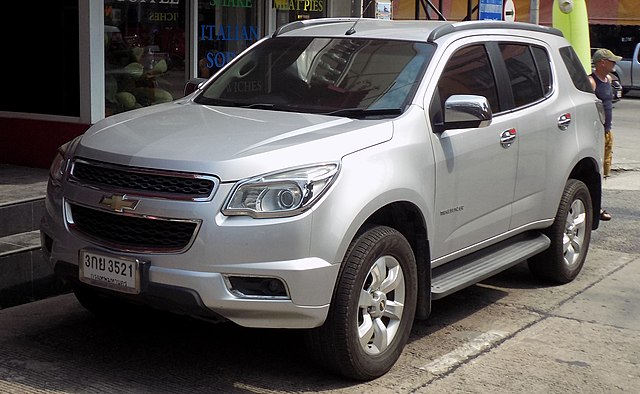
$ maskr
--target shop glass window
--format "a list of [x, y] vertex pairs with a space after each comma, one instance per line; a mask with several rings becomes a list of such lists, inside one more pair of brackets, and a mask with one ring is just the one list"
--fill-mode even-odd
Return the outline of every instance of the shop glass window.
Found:
[[[17, 16], [22, 16], [24, 22], [11, 26], [5, 22], [5, 32], [3, 44], [3, 71], [5, 91], [0, 107], [0, 111], [75, 117], [80, 117], [80, 91], [79, 12], [77, 0], [53, 0], [41, 2], [19, 2], [5, 3], [5, 20]], [[25, 33], [34, 26], [37, 32], [43, 31], [32, 39], [27, 39]], [[7, 147], [6, 141], [0, 141], [0, 151]], [[34, 78], [37, 82], [32, 89], [31, 82]], [[19, 83], [10, 88], [10, 82]], [[40, 95], [34, 100], [34, 91]], [[6, 159], [0, 155], [0, 163]], [[17, 136], [22, 130], [15, 130]], [[14, 130], [1, 130], [8, 133]], [[18, 81], [11, 81], [14, 77]]]
[[262, 37], [262, 29], [259, 16], [263, 9], [263, 2], [256, 0], [198, 0], [197, 40], [198, 66], [197, 76], [201, 78], [208, 78], [223, 67], [239, 54]]
[[280, 27], [290, 22], [309, 19], [321, 18], [327, 16], [326, 7], [328, 0], [307, 0], [303, 1], [281, 0], [272, 0], [276, 13], [276, 28]]
[[170, 101], [182, 97], [186, 80], [185, 67], [185, 55], [186, 0], [168, 0], [160, 2], [124, 1], [104, 0], [105, 87], [105, 116], [133, 109]]

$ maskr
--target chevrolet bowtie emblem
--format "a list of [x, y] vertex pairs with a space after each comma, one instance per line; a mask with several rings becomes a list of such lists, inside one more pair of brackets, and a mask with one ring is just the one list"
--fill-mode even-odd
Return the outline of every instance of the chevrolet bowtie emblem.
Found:
[[110, 208], [116, 212], [122, 212], [126, 209], [127, 210], [135, 210], [140, 200], [131, 200], [127, 199], [126, 195], [114, 195], [109, 196], [103, 196], [100, 202], [101, 205], [104, 205]]

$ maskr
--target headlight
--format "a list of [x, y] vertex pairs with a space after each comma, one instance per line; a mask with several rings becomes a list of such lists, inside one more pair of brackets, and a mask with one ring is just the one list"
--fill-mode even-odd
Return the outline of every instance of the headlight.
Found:
[[235, 185], [221, 212], [227, 216], [240, 215], [248, 215], [255, 218], [276, 217], [284, 217], [296, 215], [311, 207], [330, 186], [338, 173], [339, 167], [338, 162], [299, 168], [264, 175], [240, 181]]
[[75, 139], [64, 144], [57, 149], [56, 153], [49, 170], [49, 175], [54, 185], [60, 185], [66, 169], [68, 163], [67, 159], [77, 144], [81, 137], [80, 136], [75, 138]]
[[49, 175], [51, 179], [53, 184], [60, 185], [66, 166], [66, 160], [63, 152], [60, 147], [57, 151], [49, 170]]

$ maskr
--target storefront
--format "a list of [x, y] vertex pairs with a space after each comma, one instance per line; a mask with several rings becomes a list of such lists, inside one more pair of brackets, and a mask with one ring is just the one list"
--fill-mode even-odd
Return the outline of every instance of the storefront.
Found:
[[54, 0], [36, 4], [25, 2], [16, 4], [15, 15], [29, 15], [29, 26], [39, 33], [33, 42], [26, 42], [28, 27], [11, 32], [5, 27], [4, 37], [9, 40], [7, 50], [13, 60], [6, 59], [6, 76], [15, 76], [19, 88], [11, 95], [5, 95], [0, 104], [0, 163], [5, 163], [47, 168], [58, 146], [83, 132], [92, 124], [103, 118], [125, 111], [169, 101], [182, 96], [185, 84], [190, 78], [210, 76], [248, 47], [280, 26], [291, 21], [331, 16], [351, 16], [353, 3], [342, 0], [100, 0], [94, 1]]
[[[18, 88], [3, 95], [0, 104], [0, 164], [5, 163], [47, 168], [57, 147], [83, 132], [92, 124], [106, 117], [119, 113], [172, 100], [182, 96], [185, 84], [190, 78], [211, 76], [246, 48], [288, 22], [323, 17], [356, 16], [376, 17], [384, 19], [437, 19], [437, 10], [450, 20], [463, 20], [478, 1], [454, 0], [363, 0], [61, 0], [34, 3], [26, 2], [12, 3], [12, 14], [28, 16], [28, 22], [15, 27], [3, 26], [5, 78], [16, 78], [12, 85]], [[596, 3], [615, 4], [615, 16], [611, 8], [598, 5], [598, 20], [613, 22], [619, 20], [633, 25], [640, 22], [631, 5], [634, 0], [614, 0], [598, 2], [590, 0], [590, 13]], [[528, 21], [530, 0], [516, 0], [517, 20]], [[551, 0], [540, 0], [540, 24], [550, 21]], [[470, 18], [477, 19], [477, 12]]]

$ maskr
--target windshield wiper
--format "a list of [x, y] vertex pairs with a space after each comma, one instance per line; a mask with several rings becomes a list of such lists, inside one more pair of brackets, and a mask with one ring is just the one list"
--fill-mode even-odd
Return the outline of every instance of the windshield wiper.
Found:
[[402, 109], [398, 108], [371, 109], [355, 108], [346, 108], [329, 112], [321, 113], [324, 115], [341, 116], [353, 118], [362, 118], [377, 117], [396, 116], [402, 114]]
[[243, 108], [258, 109], [281, 111], [287, 111], [292, 112], [299, 111], [300, 107], [288, 105], [261, 102], [255, 103], [249, 103], [223, 99], [203, 98], [195, 101], [201, 104], [208, 105]]
[[252, 103], [248, 104], [244, 103], [237, 103], [237, 106], [242, 108], [263, 109], [269, 109], [267, 110], [273, 109], [277, 109], [278, 105], [271, 103]]
[[206, 105], [219, 106], [236, 107], [242, 104], [235, 102], [231, 100], [228, 100], [216, 98], [205, 97], [201, 95], [194, 100], [196, 103]]
[[376, 109], [354, 108], [346, 108], [325, 112], [320, 112], [311, 108], [305, 108], [295, 105], [291, 105], [263, 102], [249, 103], [222, 99], [204, 98], [199, 101], [201, 104], [210, 105], [231, 107], [257, 109], [290, 112], [307, 112], [325, 115], [338, 116], [361, 119], [365, 118], [380, 117], [397, 116], [403, 113], [402, 108], [382, 108]]

